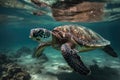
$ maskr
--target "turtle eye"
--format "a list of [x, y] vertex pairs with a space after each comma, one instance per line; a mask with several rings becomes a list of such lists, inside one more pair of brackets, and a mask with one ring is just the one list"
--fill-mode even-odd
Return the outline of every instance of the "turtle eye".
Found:
[[43, 30], [39, 30], [38, 32], [38, 36], [43, 37], [44, 33], [44, 31]]
[[38, 36], [43, 37], [44, 31], [42, 30], [38, 30], [40, 31], [35, 31], [33, 34], [34, 37], [40, 37]]
[[39, 35], [37, 33], [33, 33], [33, 36], [36, 37]]

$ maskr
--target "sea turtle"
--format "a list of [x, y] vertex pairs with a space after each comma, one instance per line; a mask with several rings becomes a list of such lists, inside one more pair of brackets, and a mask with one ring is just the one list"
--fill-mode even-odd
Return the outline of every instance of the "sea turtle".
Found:
[[71, 68], [73, 68], [73, 70], [81, 74], [86, 75], [90, 74], [91, 71], [85, 66], [80, 57], [77, 53], [87, 51], [93, 50], [99, 48], [100, 48], [104, 51], [110, 55], [114, 57], [117, 57], [117, 53], [112, 49], [110, 45], [110, 41], [109, 41], [105, 39], [95, 32], [90, 29], [87, 28], [82, 26], [76, 25], [62, 25], [64, 26], [60, 26], [56, 27], [51, 31], [44, 28], [37, 28], [31, 29], [30, 35], [30, 39], [31, 37], [32, 39], [37, 41], [41, 43], [39, 45], [36, 49], [34, 55], [35, 57], [39, 57], [46, 46], [52, 46], [54, 48], [58, 50], [61, 50], [63, 56], [66, 61]]

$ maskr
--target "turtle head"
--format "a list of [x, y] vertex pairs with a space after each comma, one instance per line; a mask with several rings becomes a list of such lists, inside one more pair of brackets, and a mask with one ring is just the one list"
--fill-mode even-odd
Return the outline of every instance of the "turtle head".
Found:
[[48, 30], [43, 28], [33, 28], [35, 29], [31, 29], [30, 34], [30, 36], [29, 37], [34, 40], [40, 42], [46, 42], [50, 41], [52, 37], [51, 36], [51, 31]]

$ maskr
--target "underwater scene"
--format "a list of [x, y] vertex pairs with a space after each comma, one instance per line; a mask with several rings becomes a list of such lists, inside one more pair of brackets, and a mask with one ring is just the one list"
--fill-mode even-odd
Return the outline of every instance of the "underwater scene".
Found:
[[120, 80], [120, 0], [0, 0], [0, 80]]

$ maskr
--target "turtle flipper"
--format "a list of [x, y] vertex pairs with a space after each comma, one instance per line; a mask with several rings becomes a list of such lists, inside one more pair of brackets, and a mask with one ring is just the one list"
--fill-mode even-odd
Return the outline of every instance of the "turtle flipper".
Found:
[[108, 54], [113, 57], [118, 57], [117, 53], [116, 53], [110, 45], [106, 45], [108, 46], [105, 46], [102, 50]]
[[91, 71], [85, 66], [80, 57], [80, 56], [77, 55], [77, 50], [73, 49], [71, 49], [69, 45], [65, 44], [63, 44], [61, 48], [62, 54], [64, 58], [70, 67], [74, 69], [74, 71], [75, 71], [83, 75], [89, 75]]
[[40, 57], [41, 56], [43, 51], [45, 50], [43, 49], [47, 46], [50, 46], [52, 44], [48, 43], [41, 43], [43, 44], [39, 44], [37, 48], [36, 47], [34, 54], [33, 52], [33, 57]]

